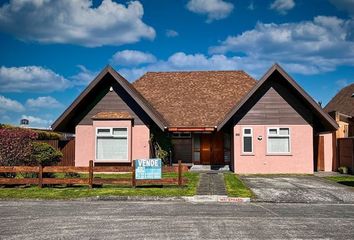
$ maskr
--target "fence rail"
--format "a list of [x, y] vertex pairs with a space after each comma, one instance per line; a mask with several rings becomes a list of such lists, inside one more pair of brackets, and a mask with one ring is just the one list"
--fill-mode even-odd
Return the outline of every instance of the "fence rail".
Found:
[[[187, 179], [182, 177], [183, 173], [189, 168], [179, 161], [177, 166], [168, 166], [162, 167], [162, 172], [167, 173], [174, 172], [178, 173], [177, 178], [164, 178], [156, 180], [139, 180], [135, 179], [135, 166], [113, 166], [104, 167], [100, 166], [94, 167], [92, 159], [89, 163], [89, 167], [54, 166], [46, 166], [48, 167], [36, 166], [32, 167], [26, 166], [0, 166], [0, 173], [36, 173], [39, 175], [35, 178], [14, 178], [4, 177], [0, 178], [0, 185], [14, 185], [27, 184], [38, 185], [41, 189], [44, 184], [49, 184], [53, 185], [58, 184], [76, 184], [87, 185], [91, 188], [95, 185], [109, 184], [112, 185], [125, 185], [134, 187], [138, 185], [172, 185], [170, 184], [181, 186], [187, 183]], [[85, 173], [89, 175], [85, 178], [49, 178], [43, 177], [43, 173]], [[131, 173], [131, 177], [127, 178], [99, 178], [94, 176], [95, 173], [113, 173], [122, 172]]]

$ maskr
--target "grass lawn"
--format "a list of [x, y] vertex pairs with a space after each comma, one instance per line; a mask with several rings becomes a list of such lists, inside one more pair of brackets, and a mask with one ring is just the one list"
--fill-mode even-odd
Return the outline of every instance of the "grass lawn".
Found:
[[[163, 197], [182, 196], [191, 196], [195, 195], [197, 186], [199, 179], [199, 174], [187, 172], [183, 176], [189, 180], [186, 186], [180, 187], [175, 185], [167, 186], [152, 186], [138, 187], [134, 188], [123, 186], [103, 185], [103, 187], [89, 189], [88, 186], [79, 186], [68, 187], [64, 186], [46, 187], [41, 189], [36, 186], [24, 187], [0, 187], [0, 199], [68, 199], [101, 196], [159, 196]], [[118, 177], [123, 178], [129, 177], [129, 174], [95, 174], [95, 177], [108, 178]], [[165, 177], [177, 177], [177, 173], [167, 173], [162, 175]]]
[[254, 196], [252, 192], [239, 178], [236, 174], [230, 173], [225, 173], [224, 176], [225, 183], [228, 196], [231, 197], [250, 197], [250, 198]]
[[354, 187], [354, 176], [330, 176], [325, 178], [347, 186]]

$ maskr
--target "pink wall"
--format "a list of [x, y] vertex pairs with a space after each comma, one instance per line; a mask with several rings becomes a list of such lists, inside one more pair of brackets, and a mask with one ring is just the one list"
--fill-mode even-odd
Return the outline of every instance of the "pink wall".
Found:
[[332, 171], [333, 164], [332, 166], [333, 158], [333, 156], [332, 133], [327, 133], [325, 134], [321, 134], [319, 135], [324, 137], [324, 171]]
[[[295, 173], [304, 173], [306, 174], [313, 173], [313, 131], [311, 125], [241, 125], [234, 125], [234, 169], [235, 173], [244, 174], [258, 174]], [[290, 127], [290, 154], [284, 155], [267, 154], [267, 127]], [[253, 127], [253, 154], [247, 155], [242, 154], [242, 127]], [[262, 140], [256, 139], [261, 136]]]
[[149, 148], [149, 144], [150, 132], [148, 127], [144, 125], [138, 125], [133, 127], [133, 131], [132, 146], [133, 144], [132, 153], [132, 158], [134, 159], [149, 158], [150, 149]]
[[[132, 126], [131, 121], [124, 120], [116, 121], [111, 120], [107, 121], [93, 121], [93, 125], [80, 125], [76, 126], [75, 147], [75, 166], [88, 166], [89, 160], [93, 160], [96, 162], [102, 162], [95, 160], [95, 151], [96, 146], [95, 142], [96, 130], [97, 127], [126, 127], [128, 130], [128, 160], [123, 162], [130, 162], [134, 159], [139, 158], [149, 158], [149, 145], [148, 143], [150, 134], [149, 133], [149, 128], [144, 125]], [[108, 161], [111, 162], [118, 162], [116, 161]]]

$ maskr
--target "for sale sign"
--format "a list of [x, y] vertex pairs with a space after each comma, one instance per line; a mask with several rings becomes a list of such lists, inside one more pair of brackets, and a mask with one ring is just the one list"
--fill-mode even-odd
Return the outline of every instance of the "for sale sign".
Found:
[[157, 158], [153, 158], [155, 159], [141, 159], [135, 160], [135, 179], [140, 180], [148, 180], [161, 179], [162, 177], [162, 163], [161, 159]]

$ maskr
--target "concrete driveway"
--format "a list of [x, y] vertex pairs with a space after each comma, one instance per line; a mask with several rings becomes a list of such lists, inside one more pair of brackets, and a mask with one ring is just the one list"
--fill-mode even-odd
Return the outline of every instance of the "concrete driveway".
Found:
[[354, 189], [346, 186], [341, 185], [319, 177], [313, 176], [254, 176], [250, 175], [241, 177], [245, 184], [255, 193], [256, 197], [255, 201], [270, 202], [304, 203], [354, 203]]

